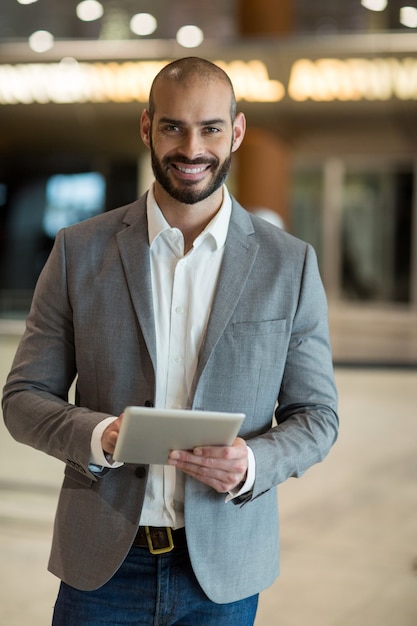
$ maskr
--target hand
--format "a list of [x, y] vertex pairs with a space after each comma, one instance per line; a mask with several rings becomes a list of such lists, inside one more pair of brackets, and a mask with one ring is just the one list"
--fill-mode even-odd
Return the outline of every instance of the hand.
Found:
[[242, 438], [236, 438], [232, 446], [211, 446], [196, 448], [192, 451], [183, 451], [175, 450], [171, 451], [168, 461], [169, 465], [175, 466], [180, 469], [185, 473], [210, 486], [219, 493], [226, 493], [232, 490], [243, 481], [245, 480], [248, 466], [248, 455], [246, 443]]
[[123, 417], [123, 413], [118, 418], [108, 425], [104, 431], [101, 438], [101, 443], [103, 451], [113, 455]]

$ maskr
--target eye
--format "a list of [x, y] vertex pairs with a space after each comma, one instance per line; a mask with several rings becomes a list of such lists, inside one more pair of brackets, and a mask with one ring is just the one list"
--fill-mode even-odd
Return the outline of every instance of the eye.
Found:
[[179, 126], [172, 124], [168, 124], [163, 127], [164, 132], [172, 133], [176, 133], [180, 131], [180, 130]]
[[204, 133], [209, 134], [215, 134], [220, 132], [220, 129], [216, 127], [205, 127], [203, 130]]

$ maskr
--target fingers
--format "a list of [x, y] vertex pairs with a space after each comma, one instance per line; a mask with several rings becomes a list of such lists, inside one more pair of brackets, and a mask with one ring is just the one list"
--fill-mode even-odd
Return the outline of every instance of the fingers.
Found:
[[102, 448], [106, 453], [113, 454], [123, 417], [123, 413], [121, 415], [107, 426], [102, 435], [101, 440]]
[[247, 459], [247, 447], [246, 443], [243, 439], [238, 437], [231, 446], [208, 446], [195, 448], [192, 453], [196, 456], [211, 459], [225, 460], [227, 463], [231, 461], [237, 461], [243, 458]]
[[237, 438], [232, 446], [214, 446], [197, 448], [192, 451], [172, 451], [167, 463], [177, 467], [187, 474], [210, 486], [220, 493], [228, 492], [234, 489], [245, 477], [247, 472], [248, 462], [247, 446], [243, 439]]

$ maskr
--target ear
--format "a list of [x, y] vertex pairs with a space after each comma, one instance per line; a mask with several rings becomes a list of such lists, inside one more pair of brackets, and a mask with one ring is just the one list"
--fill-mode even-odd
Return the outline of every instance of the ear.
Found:
[[151, 123], [149, 113], [147, 110], [143, 110], [141, 117], [140, 126], [141, 137], [144, 144], [149, 148], [151, 143], [150, 139], [151, 127]]
[[243, 113], [238, 113], [235, 118], [233, 125], [233, 133], [232, 152], [235, 152], [240, 146], [243, 140], [245, 134], [246, 126], [246, 121], [245, 117]]

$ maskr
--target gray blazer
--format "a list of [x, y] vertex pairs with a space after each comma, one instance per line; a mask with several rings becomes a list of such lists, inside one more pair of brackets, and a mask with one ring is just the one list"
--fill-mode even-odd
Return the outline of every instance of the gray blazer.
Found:
[[[93, 429], [104, 417], [119, 415], [128, 404], [143, 405], [155, 397], [156, 347], [146, 215], [146, 195], [135, 202], [61, 231], [38, 282], [24, 335], [3, 393], [4, 420], [13, 437], [65, 462], [65, 475], [57, 510], [49, 569], [69, 585], [87, 591], [103, 585], [117, 570], [129, 551], [138, 526], [149, 467], [128, 464], [96, 475], [89, 470], [90, 442]], [[197, 579], [208, 596], [217, 603], [231, 602], [259, 592], [272, 584], [279, 571], [277, 486], [291, 476], [301, 476], [308, 467], [324, 458], [338, 435], [337, 401], [329, 343], [326, 300], [312, 247], [249, 213], [233, 200], [232, 215], [216, 294], [193, 385], [193, 409], [240, 411], [247, 415], [240, 433], [252, 448], [256, 461], [256, 480], [251, 494], [227, 504], [223, 495], [187, 476], [185, 487], [185, 521], [190, 557]], [[68, 389], [77, 375], [76, 407], [67, 402]], [[276, 422], [272, 419], [277, 401]]]

